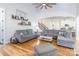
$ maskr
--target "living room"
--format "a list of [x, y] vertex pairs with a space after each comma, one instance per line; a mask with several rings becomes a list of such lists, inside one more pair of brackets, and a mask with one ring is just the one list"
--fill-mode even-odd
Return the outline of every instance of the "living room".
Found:
[[[15, 55], [20, 56], [18, 55], [23, 56], [35, 56], [33, 55], [43, 56], [41, 55], [48, 56], [46, 55], [51, 56], [55, 55], [58, 56], [74, 56], [76, 55], [74, 51], [74, 47], [76, 39], [76, 5], [78, 4], [72, 3], [0, 3], [0, 8], [1, 22], [2, 26], [0, 30], [2, 34], [0, 34], [2, 36], [0, 40], [2, 46], [1, 47], [0, 51], [0, 55], [7, 56], [17, 56]], [[41, 47], [45, 44], [46, 48]], [[45, 50], [41, 52], [41, 50], [45, 49]], [[47, 52], [50, 51], [50, 49], [52, 53]], [[41, 54], [37, 54], [37, 52], [39, 53]], [[23, 34], [24, 36], [24, 37], [22, 36]], [[53, 48], [51, 47], [52, 45], [53, 47]], [[45, 53], [45, 54], [43, 53], [44, 51]], [[40, 50], [38, 49], [41, 48]], [[64, 50], [64, 54], [63, 52]], [[65, 36], [67, 37], [64, 37]], [[51, 48], [48, 48], [49, 47]]]

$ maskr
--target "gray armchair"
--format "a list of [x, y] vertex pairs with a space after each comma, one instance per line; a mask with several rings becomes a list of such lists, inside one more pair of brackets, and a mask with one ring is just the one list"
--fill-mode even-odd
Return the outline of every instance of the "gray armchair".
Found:
[[59, 34], [57, 38], [57, 44], [61, 46], [72, 48], [74, 48], [74, 41], [72, 37], [72, 33], [70, 32], [62, 31], [64, 32], [59, 32]]

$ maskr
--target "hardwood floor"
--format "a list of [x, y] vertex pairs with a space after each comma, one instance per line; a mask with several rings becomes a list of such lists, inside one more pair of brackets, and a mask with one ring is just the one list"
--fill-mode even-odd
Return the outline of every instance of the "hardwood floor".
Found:
[[33, 56], [34, 54], [34, 48], [32, 48], [36, 45], [40, 44], [49, 43], [56, 47], [58, 49], [57, 52], [58, 56], [75, 56], [74, 51], [73, 49], [68, 48], [60, 46], [59, 47], [56, 43], [56, 40], [54, 38], [52, 42], [41, 41], [37, 39], [32, 39], [32, 40], [25, 42], [21, 44], [20, 43], [16, 44], [8, 44], [0, 47], [0, 55], [3, 56]]

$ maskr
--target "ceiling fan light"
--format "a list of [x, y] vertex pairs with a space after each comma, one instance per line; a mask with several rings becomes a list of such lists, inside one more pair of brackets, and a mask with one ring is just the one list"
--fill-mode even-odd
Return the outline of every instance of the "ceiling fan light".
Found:
[[46, 6], [47, 5], [43, 3], [42, 6]]

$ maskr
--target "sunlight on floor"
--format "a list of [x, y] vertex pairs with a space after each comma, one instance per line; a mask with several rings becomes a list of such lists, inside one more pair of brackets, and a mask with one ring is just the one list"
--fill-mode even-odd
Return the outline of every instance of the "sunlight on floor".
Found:
[[40, 44], [40, 40], [36, 40], [36, 42], [37, 43], [33, 44], [33, 47]]
[[36, 44], [37, 45], [41, 44], [40, 43], [40, 40], [38, 40]]

